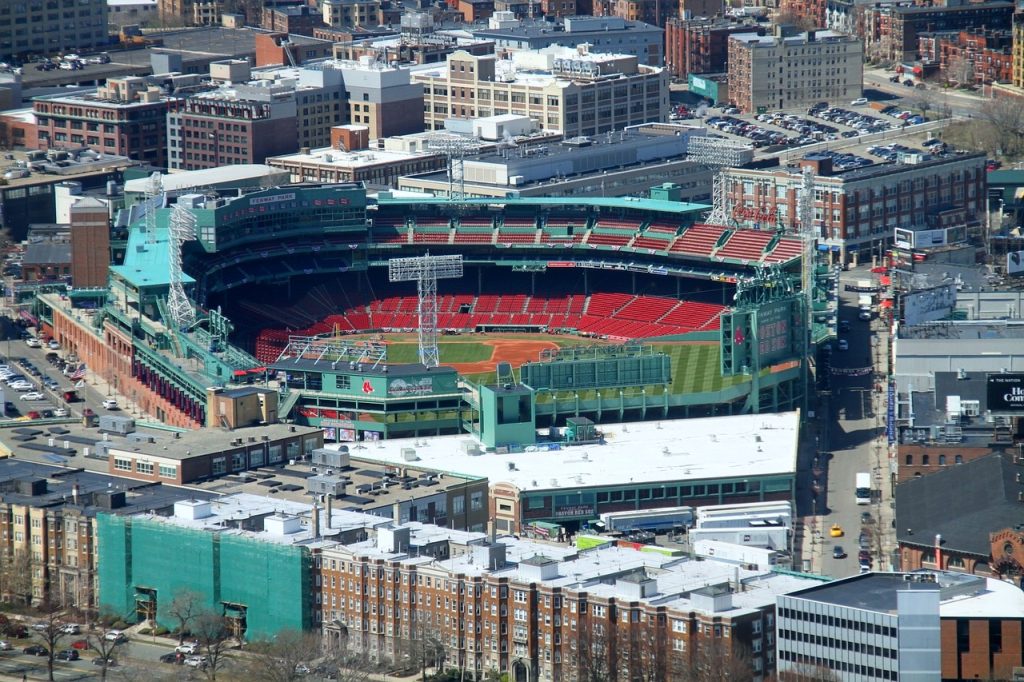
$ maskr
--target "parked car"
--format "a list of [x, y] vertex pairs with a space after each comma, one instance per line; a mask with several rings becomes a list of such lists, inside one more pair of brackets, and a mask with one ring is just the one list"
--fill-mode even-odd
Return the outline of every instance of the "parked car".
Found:
[[24, 654], [36, 656], [48, 656], [49, 652], [46, 648], [39, 644], [36, 644], [25, 647], [22, 651]]
[[841, 546], [837, 545], [833, 549], [833, 558], [837, 559], [841, 559], [846, 558], [847, 554]]
[[42, 419], [42, 414], [38, 411], [29, 411], [25, 416], [31, 420]]
[[68, 410], [64, 408], [56, 408], [53, 412], [53, 416], [56, 418], [65, 418], [69, 416]]
[[19, 400], [26, 401], [35, 401], [44, 400], [45, 396], [41, 393], [37, 391], [30, 391], [32, 392], [23, 393], [19, 398]]
[[12, 644], [8, 641], [4, 640], [0, 640], [0, 651], [9, 651], [13, 649]]
[[102, 405], [104, 409], [114, 410], [118, 410], [118, 404], [115, 398], [108, 398], [103, 400]]
[[182, 653], [189, 656], [198, 654], [199, 648], [199, 644], [196, 642], [186, 642], [175, 647], [175, 652]]
[[127, 641], [127, 637], [123, 631], [114, 629], [107, 632], [104, 636], [105, 640], [109, 641], [118, 642], [122, 642]]
[[116, 667], [117, 665], [116, 660], [111, 657], [105, 659], [102, 657], [95, 657], [92, 661], [94, 665], [101, 666], [105, 665], [108, 667]]
[[184, 659], [184, 664], [191, 667], [196, 668], [204, 669], [208, 664], [206, 656], [194, 655], [193, 656], [189, 656]]
[[160, 662], [164, 663], [179, 664], [183, 663], [183, 659], [180, 654], [173, 652], [172, 652], [161, 655], [159, 658]]
[[79, 660], [80, 656], [78, 651], [74, 649], [67, 649], [59, 652], [55, 655], [56, 660], [67, 661], [75, 661]]
[[81, 630], [80, 624], [69, 623], [65, 624], [61, 627], [61, 633], [73, 635], [80, 634]]
[[42, 343], [37, 338], [33, 337], [29, 337], [26, 341], [26, 345], [31, 348], [42, 348]]
[[856, 99], [851, 102], [851, 106], [863, 106], [868, 104], [867, 98], [861, 97]]

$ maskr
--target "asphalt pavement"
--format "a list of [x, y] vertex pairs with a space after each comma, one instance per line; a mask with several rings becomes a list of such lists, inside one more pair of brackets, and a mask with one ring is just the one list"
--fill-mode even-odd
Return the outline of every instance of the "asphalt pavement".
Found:
[[[798, 503], [804, 521], [798, 537], [804, 566], [813, 572], [837, 578], [857, 574], [860, 570], [858, 554], [862, 548], [870, 552], [874, 570], [890, 570], [889, 556], [892, 549], [892, 513], [888, 450], [885, 438], [885, 377], [887, 373], [888, 332], [876, 316], [871, 322], [858, 320], [857, 293], [844, 291], [845, 285], [871, 277], [870, 266], [862, 266], [841, 274], [838, 290], [839, 320], [849, 321], [849, 331], [839, 334], [848, 344], [848, 351], [839, 350], [838, 342], [830, 357], [830, 366], [842, 370], [870, 368], [869, 373], [861, 376], [832, 374], [830, 390], [820, 396], [817, 402], [820, 413], [817, 432], [808, 435], [816, 438], [817, 451], [810, 462], [811, 475], [818, 485], [818, 493], [811, 496], [810, 512]], [[856, 473], [871, 473], [873, 497], [870, 505], [857, 504], [854, 495]], [[841, 537], [833, 537], [830, 531], [835, 524], [843, 531]], [[840, 547], [844, 556], [834, 556], [835, 547]]]

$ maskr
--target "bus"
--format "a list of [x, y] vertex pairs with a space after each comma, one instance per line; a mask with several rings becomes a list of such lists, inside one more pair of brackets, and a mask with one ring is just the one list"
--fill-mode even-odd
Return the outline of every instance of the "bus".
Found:
[[871, 486], [871, 480], [870, 473], [857, 473], [856, 477], [855, 498], [858, 505], [870, 504], [872, 495]]

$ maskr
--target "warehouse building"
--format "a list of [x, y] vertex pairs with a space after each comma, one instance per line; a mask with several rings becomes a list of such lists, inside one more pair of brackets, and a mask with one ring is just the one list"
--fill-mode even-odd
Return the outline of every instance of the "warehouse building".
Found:
[[[459, 472], [488, 479], [490, 486], [490, 511], [498, 532], [534, 532], [536, 524], [553, 524], [568, 534], [606, 511], [793, 499], [800, 414], [788, 413], [700, 418], [601, 426], [597, 430], [585, 420], [557, 438], [543, 439], [521, 452], [482, 452], [468, 444], [466, 436], [386, 440], [359, 456], [371, 461], [401, 466], [407, 462], [426, 470]], [[712, 461], [706, 455], [711, 451], [722, 453]]]

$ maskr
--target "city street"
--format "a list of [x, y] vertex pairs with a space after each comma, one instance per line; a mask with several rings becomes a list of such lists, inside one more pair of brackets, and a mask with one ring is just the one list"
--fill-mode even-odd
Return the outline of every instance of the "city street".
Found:
[[[847, 341], [849, 350], [840, 350], [838, 341], [832, 344], [831, 363], [833, 368], [850, 370], [871, 367], [873, 371], [862, 376], [836, 375], [831, 376], [831, 395], [826, 395], [818, 407], [828, 415], [819, 438], [819, 454], [812, 467], [820, 471], [819, 481], [824, 489], [815, 498], [805, 527], [802, 559], [811, 559], [811, 571], [834, 577], [850, 576], [859, 572], [858, 552], [864, 547], [871, 553], [874, 570], [890, 570], [889, 560], [892, 514], [885, 435], [885, 392], [875, 388], [885, 386], [887, 333], [876, 317], [870, 322], [858, 320], [857, 292], [844, 291], [844, 287], [861, 279], [874, 278], [867, 265], [842, 273], [839, 285], [839, 320], [849, 321], [849, 331], [840, 333], [839, 339]], [[873, 499], [870, 505], [857, 505], [854, 495], [856, 473], [871, 473]], [[831, 537], [830, 530], [836, 523], [843, 531], [842, 537]], [[832, 555], [838, 545], [847, 556], [837, 558]]]

